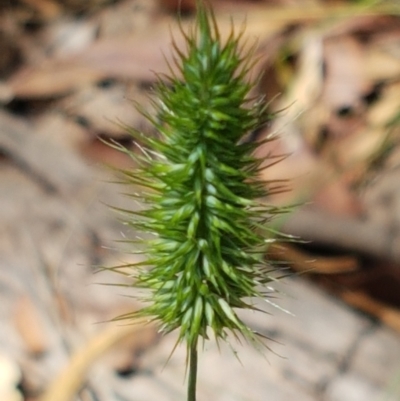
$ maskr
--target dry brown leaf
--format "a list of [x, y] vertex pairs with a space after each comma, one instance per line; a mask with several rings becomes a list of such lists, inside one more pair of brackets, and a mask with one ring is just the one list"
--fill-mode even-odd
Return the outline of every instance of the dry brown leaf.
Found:
[[57, 20], [57, 23], [46, 26], [40, 36], [43, 38], [43, 45], [46, 49], [48, 54], [56, 58], [65, 58], [84, 50], [89, 47], [92, 42], [96, 39], [98, 26], [94, 22], [85, 20], [79, 20], [67, 18]]
[[347, 169], [352, 168], [357, 165], [363, 165], [366, 169], [370, 159], [371, 159], [382, 146], [387, 137], [387, 130], [383, 127], [368, 127], [356, 135], [350, 136], [341, 141], [336, 148], [337, 160], [343, 168]]
[[[326, 121], [327, 135], [328, 142], [326, 146], [328, 148], [326, 152], [336, 154], [334, 149], [335, 145], [335, 141], [339, 141], [349, 136], [358, 135], [366, 126], [364, 110], [360, 110], [361, 107], [365, 107], [361, 103], [357, 103], [359, 108], [350, 106], [345, 106], [335, 112], [326, 106], [329, 112], [329, 116]], [[342, 113], [345, 114], [343, 117]]]
[[14, 324], [17, 331], [21, 337], [25, 346], [27, 352], [33, 355], [41, 355], [48, 349], [49, 343], [43, 323], [42, 318], [37, 308], [33, 302], [32, 299], [27, 296], [21, 296], [16, 304], [13, 316]]
[[[156, 72], [161, 74], [168, 72], [168, 66], [165, 59], [171, 60], [172, 46], [172, 36], [178, 47], [183, 49], [183, 39], [176, 21], [166, 17], [137, 34], [111, 39], [99, 40], [83, 52], [69, 58], [52, 58], [43, 62], [38, 67], [26, 67], [11, 77], [7, 83], [7, 90], [17, 97], [27, 98], [36, 97], [49, 97], [61, 95], [72, 91], [84, 85], [106, 78], [130, 79], [139, 81], [150, 82], [154, 80]], [[271, 19], [265, 20], [256, 19], [252, 21], [247, 19], [245, 34], [249, 39], [249, 47], [257, 38], [261, 45], [264, 40], [286, 25], [286, 20], [275, 21]], [[231, 31], [232, 25], [231, 15], [218, 15], [218, 24], [222, 37], [227, 37]], [[239, 27], [245, 23], [245, 15], [242, 13], [232, 14], [232, 17]], [[187, 30], [189, 22], [183, 22], [183, 30]]]
[[400, 83], [396, 83], [386, 87], [383, 91], [381, 98], [377, 103], [372, 106], [367, 115], [367, 121], [370, 125], [375, 127], [377, 126], [384, 127], [393, 120], [400, 112]]
[[163, 7], [169, 11], [174, 12], [179, 12], [177, 11], [186, 12], [193, 12], [195, 9], [196, 4], [196, 0], [161, 0], [160, 2], [162, 6]]
[[[327, 18], [328, 22], [334, 20], [334, 24], [328, 27], [328, 36], [332, 36], [353, 35], [363, 41], [368, 41], [371, 37], [390, 29], [394, 29], [398, 28], [398, 18], [390, 13], [390, 9], [385, 10], [378, 7], [366, 7], [354, 5], [353, 6], [347, 3], [347, 5], [334, 7], [334, 5], [323, 7], [333, 18]], [[338, 9], [342, 8], [342, 14]]]
[[[209, 0], [209, 2], [212, 6], [214, 10], [219, 11], [221, 10], [229, 12], [240, 10], [244, 12], [259, 7], [259, 3], [266, 3], [266, 0]], [[161, 0], [162, 6], [171, 12], [177, 12], [181, 11], [185, 13], [190, 12], [195, 12], [196, 6], [196, 0]], [[277, 5], [286, 1], [284, 0], [268, 0], [267, 2], [274, 5]]]
[[1, 112], [0, 115], [1, 126], [0, 135], [0, 148], [13, 160], [18, 164], [24, 167], [25, 170], [37, 178], [46, 188], [65, 194], [77, 195], [78, 189], [85, 190], [92, 174], [91, 169], [73, 152], [61, 146], [56, 142], [47, 138], [43, 138], [38, 135], [34, 135], [35, 131], [31, 123], [21, 118], [17, 118], [9, 113]]
[[285, 110], [279, 113], [273, 122], [271, 129], [272, 135], [277, 134], [277, 139], [260, 147], [257, 152], [262, 157], [269, 155], [289, 155], [287, 159], [263, 171], [264, 178], [268, 180], [279, 179], [287, 179], [291, 181], [292, 194], [281, 194], [275, 199], [281, 201], [288, 200], [288, 197], [301, 198], [308, 197], [307, 193], [310, 188], [307, 183], [314, 180], [309, 173], [317, 170], [317, 159], [305, 141], [297, 125], [297, 120], [300, 115], [312, 107], [316, 101], [321, 90], [322, 78], [322, 45], [319, 37], [310, 33], [304, 40], [300, 54], [299, 71], [287, 93], [280, 98], [276, 109]]
[[314, 274], [327, 274], [325, 275], [350, 273], [361, 269], [358, 259], [354, 256], [329, 256], [325, 257], [321, 256], [316, 257], [311, 253], [301, 249], [291, 244], [284, 244], [279, 242], [270, 245], [268, 249], [268, 256], [272, 258], [272, 260], [281, 260], [289, 264], [295, 271], [300, 272]]
[[48, 20], [55, 18], [61, 14], [62, 10], [61, 6], [58, 4], [53, 0], [22, 0], [22, 2], [31, 7], [39, 13], [43, 19]]
[[12, 100], [14, 95], [12, 90], [9, 85], [5, 84], [5, 83], [0, 81], [0, 104], [4, 104], [8, 103]]
[[361, 291], [352, 291], [344, 291], [341, 295], [342, 299], [352, 306], [357, 308], [376, 317], [384, 323], [390, 327], [400, 333], [400, 314], [399, 310], [377, 300]]
[[94, 19], [98, 24], [98, 34], [100, 39], [121, 37], [131, 35], [146, 30], [151, 26], [153, 27], [158, 24], [160, 16], [158, 11], [159, 9], [157, 0], [132, 0], [130, 1], [123, 1], [117, 2], [111, 7], [106, 8]]
[[[55, 58], [47, 60], [37, 67], [28, 67], [17, 73], [8, 81], [8, 85], [15, 97], [27, 98], [32, 97], [51, 97], [72, 91], [83, 86], [105, 78], [112, 77], [123, 79], [133, 79], [146, 82], [154, 80], [154, 71], [162, 73], [168, 71], [163, 52], [170, 55], [171, 49], [171, 41], [168, 24], [160, 24], [144, 34], [115, 39], [107, 39], [96, 42], [92, 46], [76, 56], [65, 58]], [[180, 41], [179, 34], [176, 41]]]
[[356, 40], [350, 36], [346, 37], [338, 37], [327, 39], [324, 44], [325, 61], [326, 69], [326, 76], [324, 88], [323, 101], [327, 104], [328, 108], [334, 112], [342, 108], [349, 107], [356, 109], [361, 107], [360, 103], [362, 96], [366, 93], [370, 86], [370, 82], [363, 73], [364, 53], [362, 45]]
[[363, 211], [361, 203], [357, 195], [351, 189], [351, 183], [348, 178], [344, 175], [336, 179], [333, 178], [333, 173], [326, 181], [323, 185], [321, 182], [318, 188], [314, 189], [314, 195], [311, 202], [318, 208], [335, 216], [359, 216]]
[[6, 86], [8, 91], [15, 97], [19, 98], [52, 97], [68, 93], [80, 87], [91, 83], [101, 79], [105, 76], [104, 72], [82, 65], [72, 60], [65, 61], [55, 60], [50, 60], [35, 68], [29, 67], [18, 72], [8, 81]]
[[[360, 70], [369, 79], [375, 81], [382, 81], [391, 79], [396, 78], [400, 75], [400, 53], [396, 57], [386, 51], [381, 47], [372, 45], [366, 47], [365, 58], [362, 67]], [[398, 40], [400, 41], [400, 37]]]
[[114, 83], [109, 87], [104, 88], [94, 87], [85, 87], [68, 97], [62, 100], [59, 104], [69, 117], [75, 119], [83, 119], [93, 135], [100, 134], [115, 137], [127, 135], [125, 128], [120, 126], [120, 123], [133, 127], [142, 128], [145, 120], [142, 114], [133, 106], [133, 101], [145, 109], [148, 109], [149, 97], [146, 91], [135, 88], [127, 88], [126, 85]]
[[55, 111], [51, 109], [33, 119], [34, 126], [38, 136], [39, 137], [46, 141], [57, 144], [61, 149], [75, 152], [79, 150], [82, 144], [86, 143], [90, 136], [85, 127], [83, 127], [72, 119], [68, 117], [65, 113]]

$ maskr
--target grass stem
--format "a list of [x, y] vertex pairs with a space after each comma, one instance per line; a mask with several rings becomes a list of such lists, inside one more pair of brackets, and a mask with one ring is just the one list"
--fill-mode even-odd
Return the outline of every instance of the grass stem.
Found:
[[188, 390], [188, 396], [187, 400], [190, 401], [196, 401], [196, 395], [197, 373], [198, 357], [197, 344], [197, 340], [190, 345], [189, 352], [189, 367]]

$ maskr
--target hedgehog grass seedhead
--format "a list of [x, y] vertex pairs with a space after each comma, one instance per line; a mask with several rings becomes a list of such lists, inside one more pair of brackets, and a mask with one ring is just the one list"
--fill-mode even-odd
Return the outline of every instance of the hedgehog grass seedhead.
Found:
[[263, 261], [266, 239], [269, 234], [265, 224], [271, 216], [271, 210], [258, 200], [268, 194], [267, 185], [258, 178], [262, 162], [252, 154], [258, 144], [244, 141], [244, 136], [267, 121], [268, 117], [260, 101], [251, 103], [248, 98], [252, 85], [246, 81], [249, 65], [249, 55], [243, 56], [239, 37], [232, 32], [226, 41], [222, 42], [211, 11], [199, 2], [196, 28], [189, 36], [183, 33], [187, 47], [185, 52], [174, 46], [178, 72], [171, 72], [168, 78], [159, 79], [156, 89], [156, 117], [147, 116], [160, 134], [156, 137], [149, 137], [130, 129], [133, 139], [143, 145], [142, 155], [130, 155], [141, 164], [136, 171], [123, 170], [126, 182], [143, 188], [144, 208], [138, 212], [126, 211], [128, 224], [143, 232], [152, 234], [152, 239], [143, 241], [145, 261], [131, 266], [135, 272], [135, 286], [148, 290], [145, 307], [139, 311], [123, 317], [129, 319], [139, 316], [147, 316], [159, 322], [164, 333], [179, 329], [179, 339], [191, 347], [202, 337], [206, 340], [211, 332], [216, 338], [227, 339], [227, 333], [240, 334], [253, 341], [256, 337], [235, 312], [236, 308], [255, 309], [249, 300], [260, 295], [260, 287], [270, 281]]

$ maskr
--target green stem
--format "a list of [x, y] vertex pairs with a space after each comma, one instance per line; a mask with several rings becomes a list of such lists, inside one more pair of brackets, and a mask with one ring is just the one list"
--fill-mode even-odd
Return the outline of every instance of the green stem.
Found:
[[196, 395], [197, 373], [198, 358], [197, 343], [197, 339], [190, 345], [189, 352], [189, 367], [188, 390], [188, 396], [187, 400], [190, 401], [196, 401]]

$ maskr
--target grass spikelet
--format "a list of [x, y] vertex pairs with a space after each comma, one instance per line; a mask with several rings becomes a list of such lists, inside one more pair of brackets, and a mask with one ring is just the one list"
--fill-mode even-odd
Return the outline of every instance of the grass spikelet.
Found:
[[186, 51], [175, 49], [175, 58], [179, 72], [157, 82], [155, 103], [156, 117], [148, 117], [158, 131], [158, 137], [148, 137], [138, 131], [130, 130], [133, 140], [141, 143], [146, 151], [143, 157], [131, 155], [140, 164], [136, 171], [121, 171], [127, 183], [143, 188], [144, 208], [139, 212], [126, 212], [125, 221], [139, 231], [152, 234], [152, 239], [143, 240], [145, 261], [132, 266], [135, 277], [134, 285], [147, 291], [144, 308], [125, 317], [147, 316], [159, 322], [164, 334], [178, 329], [180, 342], [186, 342], [189, 353], [189, 387], [188, 400], [195, 400], [195, 381], [197, 362], [197, 345], [200, 337], [207, 339], [211, 333], [217, 339], [227, 339], [227, 333], [240, 334], [253, 342], [257, 336], [235, 313], [236, 308], [253, 308], [247, 299], [261, 296], [260, 285], [267, 285], [270, 281], [264, 262], [266, 238], [270, 237], [267, 224], [272, 215], [281, 211], [264, 205], [258, 200], [268, 195], [268, 185], [259, 179], [261, 161], [252, 154], [258, 145], [243, 140], [248, 133], [258, 128], [269, 119], [262, 102], [248, 99], [253, 84], [246, 81], [251, 56], [242, 54], [240, 36], [232, 32], [226, 41], [222, 42], [211, 10], [199, 1], [196, 24], [191, 33], [185, 35]]

